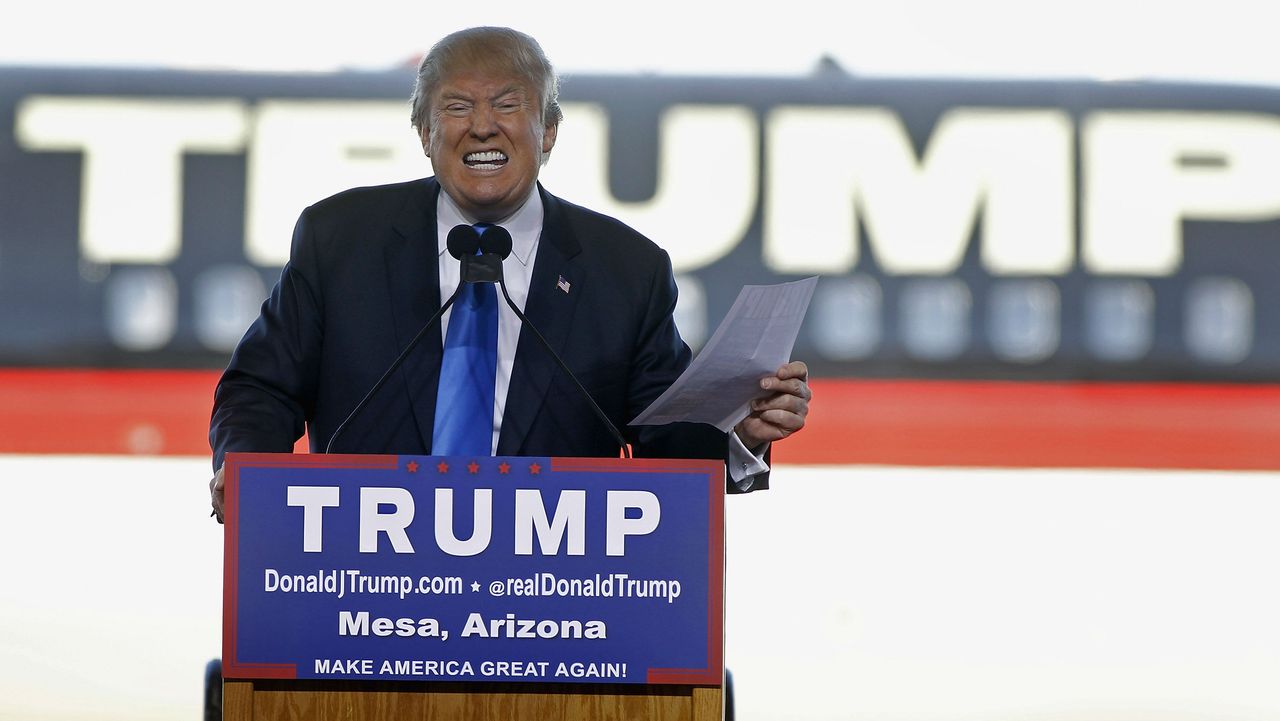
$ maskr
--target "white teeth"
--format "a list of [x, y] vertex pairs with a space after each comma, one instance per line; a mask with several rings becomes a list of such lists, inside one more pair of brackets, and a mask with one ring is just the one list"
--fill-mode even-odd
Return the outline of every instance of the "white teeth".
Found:
[[470, 153], [465, 156], [464, 160], [469, 163], [481, 163], [503, 161], [507, 160], [507, 156], [503, 153], [499, 151], [485, 151], [481, 152]]

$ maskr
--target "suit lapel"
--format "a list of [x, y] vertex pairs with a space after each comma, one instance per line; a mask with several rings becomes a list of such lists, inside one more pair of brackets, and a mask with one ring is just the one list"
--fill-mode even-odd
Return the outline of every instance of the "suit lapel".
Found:
[[[544, 207], [544, 223], [524, 311], [531, 324], [539, 330], [556, 353], [561, 355], [573, 324], [573, 315], [587, 279], [578, 261], [581, 246], [573, 234], [560, 203], [538, 185]], [[541, 408], [552, 378], [561, 371], [530, 329], [526, 327], [521, 329], [499, 437], [498, 455], [518, 455]]]
[[[438, 247], [436, 220], [436, 200], [440, 186], [432, 179], [427, 179], [422, 188], [405, 206], [392, 225], [400, 239], [387, 246], [385, 258], [397, 353], [406, 347], [440, 306]], [[409, 398], [424, 448], [429, 452], [431, 447], [442, 343], [439, 328], [435, 327], [434, 333], [429, 330], [398, 371], [399, 381]], [[390, 379], [389, 383], [395, 385], [398, 379]]]

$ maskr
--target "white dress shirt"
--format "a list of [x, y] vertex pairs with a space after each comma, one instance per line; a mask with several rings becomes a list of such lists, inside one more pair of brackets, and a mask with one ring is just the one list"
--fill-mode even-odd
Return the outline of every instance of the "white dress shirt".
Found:
[[[524, 311], [533, 272], [533, 266], [544, 220], [544, 210], [536, 186], [527, 200], [510, 216], [497, 222], [511, 234], [513, 251], [503, 262], [504, 283], [513, 303]], [[521, 322], [501, 296], [501, 289], [497, 289], [499, 311], [497, 357], [491, 453], [496, 454], [504, 411], [519, 339]], [[460, 263], [447, 253], [448, 231], [460, 224], [472, 225], [479, 221], [467, 217], [443, 189], [438, 195], [437, 209], [438, 264], [441, 304], [452, 295], [460, 282]], [[742, 490], [750, 489], [755, 475], [768, 471], [769, 467], [763, 461], [763, 448], [756, 454], [747, 449], [735, 433], [730, 433], [728, 470], [731, 480]], [[443, 344], [446, 337], [452, 307], [442, 315], [440, 325]]]

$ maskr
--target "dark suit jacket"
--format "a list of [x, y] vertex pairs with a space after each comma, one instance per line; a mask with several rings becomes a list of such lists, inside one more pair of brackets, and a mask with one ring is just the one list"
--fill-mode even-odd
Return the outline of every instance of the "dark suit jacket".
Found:
[[[438, 279], [436, 209], [439, 184], [431, 178], [399, 184], [349, 190], [305, 209], [295, 228], [290, 259], [261, 314], [240, 342], [216, 390], [210, 435], [216, 469], [231, 451], [288, 452], [307, 424], [312, 452], [323, 451], [334, 431], [441, 304]], [[628, 435], [637, 456], [724, 459], [727, 437], [709, 425], [689, 424], [633, 429], [625, 425], [673, 382], [692, 357], [672, 319], [677, 294], [667, 253], [617, 220], [555, 198], [539, 187], [546, 215], [524, 312], [575, 373], [612, 421]], [[527, 327], [521, 331], [498, 447], [498, 455], [581, 456], [616, 457], [620, 448]], [[432, 328], [390, 380], [339, 437], [334, 452], [430, 454], [442, 344], [439, 328]], [[766, 487], [767, 479], [757, 478], [754, 488]]]

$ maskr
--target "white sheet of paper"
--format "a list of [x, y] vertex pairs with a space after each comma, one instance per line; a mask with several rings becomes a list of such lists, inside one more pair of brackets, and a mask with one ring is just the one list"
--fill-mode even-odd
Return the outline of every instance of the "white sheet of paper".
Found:
[[793, 282], [762, 286], [744, 286], [728, 313], [699, 354], [681, 376], [629, 425], [662, 425], [675, 422], [698, 422], [712, 424], [725, 433], [748, 414], [750, 401], [763, 395], [759, 382], [790, 360], [791, 352], [818, 280], [817, 276]]

